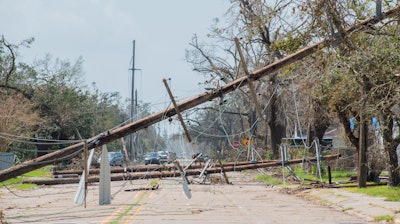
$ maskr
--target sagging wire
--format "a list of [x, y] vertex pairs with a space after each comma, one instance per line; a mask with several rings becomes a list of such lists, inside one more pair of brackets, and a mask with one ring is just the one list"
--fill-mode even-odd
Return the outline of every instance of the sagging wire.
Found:
[[[211, 123], [207, 128], [202, 130], [203, 131], [199, 131], [192, 129], [190, 129], [198, 133], [198, 135], [194, 138], [196, 139], [203, 135], [206, 135], [205, 132], [214, 126], [215, 123], [219, 121], [220, 118], [215, 119], [212, 123], [211, 121]], [[238, 85], [233, 92], [235, 92], [241, 88], [239, 87], [241, 87], [244, 80], [244, 78]], [[226, 137], [226, 135], [222, 136], [225, 137]], [[220, 113], [218, 114], [221, 114], [221, 110]]]
[[[218, 137], [223, 138], [227, 138], [230, 146], [233, 147], [230, 141], [230, 137], [239, 136], [243, 135], [245, 133], [249, 132], [258, 123], [260, 118], [257, 118], [255, 122], [248, 129], [243, 131], [244, 132], [233, 134], [228, 134], [223, 124], [222, 115], [227, 108], [228, 107], [223, 107], [220, 103], [219, 110], [219, 114], [218, 118], [213, 121], [208, 128], [201, 130], [203, 131], [194, 130], [196, 129], [191, 129], [191, 130], [196, 132], [197, 133], [196, 140], [200, 135], [207, 136]], [[213, 125], [219, 121], [223, 130], [225, 134], [226, 135], [216, 135], [206, 134], [205, 132], [213, 126]], [[274, 90], [267, 102], [262, 111], [265, 112], [273, 97], [277, 92], [279, 85], [277, 85], [274, 89]], [[248, 150], [241, 150], [243, 151], [238, 151], [238, 153], [236, 157], [237, 162], [240, 156], [240, 155], [247, 151]], [[235, 91], [240, 88], [242, 83], [241, 83], [236, 87]]]
[[311, 146], [307, 146], [305, 141], [304, 140], [303, 134], [301, 130], [302, 130], [302, 127], [300, 122], [298, 109], [297, 104], [297, 98], [295, 93], [294, 80], [292, 77], [292, 83], [291, 81], [292, 87], [293, 98], [294, 102], [295, 112], [297, 124], [299, 126], [300, 132], [300, 136], [302, 140], [304, 147], [308, 149], [312, 147]]
[[[67, 144], [73, 144], [81, 142], [81, 140], [60, 140], [44, 139], [27, 137], [15, 135], [4, 133], [0, 133], [0, 138], [10, 141], [16, 142], [29, 144], [36, 145], [48, 145]], [[19, 139], [27, 139], [25, 140], [17, 140]]]
[[34, 148], [36, 149], [28, 149], [12, 146], [11, 146], [4, 144], [0, 144], [0, 146], [5, 147], [7, 147], [12, 152], [16, 151], [19, 152], [45, 152], [49, 153], [47, 152], [52, 152], [60, 150], [62, 150], [62, 148], [56, 149], [41, 150]]

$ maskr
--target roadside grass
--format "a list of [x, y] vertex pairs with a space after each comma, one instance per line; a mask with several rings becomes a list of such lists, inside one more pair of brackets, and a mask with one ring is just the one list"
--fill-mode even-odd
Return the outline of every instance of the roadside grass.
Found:
[[280, 179], [267, 175], [259, 174], [255, 177], [259, 180], [264, 182], [265, 184], [270, 185], [282, 185], [283, 183]]
[[[321, 181], [321, 179], [316, 175], [316, 171], [315, 168], [311, 168], [308, 170], [304, 170], [302, 166], [300, 165], [293, 165], [295, 166], [291, 166], [291, 167], [296, 175], [297, 176], [302, 180], [302, 184], [309, 184], [313, 182], [320, 181]], [[335, 171], [331, 171], [331, 178], [333, 182], [337, 182], [349, 180], [351, 176], [352, 176], [356, 175], [356, 171], [350, 170], [352, 171], [346, 170], [333, 170]], [[281, 175], [278, 177], [274, 177], [267, 175], [263, 175], [261, 174], [257, 176], [257, 179], [263, 181], [268, 184], [273, 185], [280, 185], [285, 183], [281, 180]], [[322, 170], [321, 172], [322, 182], [329, 182], [327, 172], [326, 170]], [[282, 174], [286, 177], [290, 176], [290, 174], [288, 170], [284, 169]]]
[[400, 187], [391, 187], [386, 185], [382, 185], [380, 186], [370, 186], [363, 188], [354, 187], [352, 188], [345, 188], [347, 191], [355, 193], [360, 193], [365, 194], [369, 196], [376, 197], [381, 197], [385, 198], [386, 201], [400, 202]]
[[[368, 186], [364, 188], [358, 188], [356, 183], [345, 183], [341, 184], [341, 182], [347, 181], [353, 176], [357, 175], [357, 172], [353, 170], [332, 170], [331, 173], [332, 182], [337, 184], [337, 185], [350, 192], [359, 193], [365, 194], [372, 197], [380, 197], [385, 198], [386, 201], [400, 202], [400, 187], [393, 187], [385, 185], [380, 185]], [[315, 172], [307, 172], [304, 171], [301, 165], [291, 167], [296, 175], [302, 180], [301, 184], [309, 184], [314, 182], [321, 181], [320, 178], [315, 175]], [[285, 184], [280, 177], [274, 177], [269, 175], [265, 175], [259, 174], [256, 178], [269, 185], [280, 185]], [[326, 171], [322, 171], [322, 182], [327, 183], [329, 181], [327, 176]], [[284, 173], [285, 176], [289, 176], [290, 174], [285, 168]], [[375, 183], [366, 183], [369, 184], [377, 184]]]
[[[328, 182], [329, 181], [327, 168], [326, 167], [321, 170], [321, 180], [318, 174], [317, 176], [317, 172], [315, 167], [312, 167], [309, 171], [305, 171], [300, 165], [293, 167], [294, 173], [301, 179], [309, 182], [318, 181], [326, 182]], [[349, 180], [351, 176], [353, 176], [357, 174], [357, 172], [353, 170], [347, 170], [338, 169], [334, 170], [331, 170], [331, 178], [332, 182], [339, 182]]]
[[380, 216], [374, 217], [374, 220], [377, 222], [385, 221], [385, 223], [393, 223], [394, 221], [394, 217], [390, 215], [384, 215]]
[[5, 186], [11, 188], [22, 190], [26, 189], [30, 189], [37, 186], [38, 185], [34, 184], [23, 183], [24, 180], [31, 178], [44, 178], [53, 176], [51, 171], [53, 166], [45, 166], [45, 167], [34, 170], [17, 177], [1, 182], [0, 181], [0, 186]]

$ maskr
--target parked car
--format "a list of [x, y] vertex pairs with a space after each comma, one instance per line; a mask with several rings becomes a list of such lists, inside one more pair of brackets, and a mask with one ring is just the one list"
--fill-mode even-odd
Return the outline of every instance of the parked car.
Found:
[[196, 162], [206, 162], [208, 159], [209, 158], [201, 153], [195, 153], [192, 155], [192, 159], [196, 159], [195, 163]]
[[151, 152], [146, 154], [144, 159], [145, 163], [145, 165], [152, 164], [160, 164], [160, 157], [158, 153], [159, 152]]
[[[108, 157], [110, 166], [122, 166], [124, 162], [124, 158], [122, 153], [120, 152], [108, 152]], [[101, 159], [101, 158], [98, 159], [100, 165]]]
[[164, 163], [169, 161], [169, 155], [167, 151], [158, 151], [158, 152], [160, 163]]

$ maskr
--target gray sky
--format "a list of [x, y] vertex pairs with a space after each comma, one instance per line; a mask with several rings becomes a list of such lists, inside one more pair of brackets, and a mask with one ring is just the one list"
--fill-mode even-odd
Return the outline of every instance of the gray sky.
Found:
[[73, 62], [82, 55], [84, 61], [84, 69], [86, 85], [95, 82], [101, 92], [119, 92], [124, 99], [130, 97], [131, 85], [131, 74], [132, 40], [136, 41], [135, 67], [142, 70], [135, 73], [135, 81], [138, 92], [139, 100], [153, 104], [153, 111], [158, 111], [168, 105], [169, 98], [162, 79], [171, 78], [171, 89], [178, 101], [188, 98], [204, 91], [196, 85], [203, 81], [201, 76], [191, 70], [191, 66], [185, 62], [185, 49], [189, 48], [189, 43], [193, 35], [198, 34], [203, 40], [208, 32], [214, 18], [223, 16], [229, 6], [229, 0], [123, 0], [0, 0], [0, 32], [10, 42], [17, 43], [24, 39], [34, 37], [35, 41], [30, 49], [20, 49], [22, 60], [30, 64], [35, 58], [42, 59], [46, 54]]

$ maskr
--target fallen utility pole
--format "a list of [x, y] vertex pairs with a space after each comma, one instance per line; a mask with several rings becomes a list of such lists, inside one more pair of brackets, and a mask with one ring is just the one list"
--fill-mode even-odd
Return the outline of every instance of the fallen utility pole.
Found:
[[[173, 177], [181, 177], [182, 171], [177, 169], [170, 171], [154, 171], [146, 172], [124, 173], [119, 173], [111, 175], [111, 180], [114, 181], [128, 180], [141, 179], [164, 178]], [[272, 167], [278, 166], [282, 166], [282, 162], [277, 160], [273, 160], [268, 162], [262, 163], [251, 163], [243, 165], [231, 165], [227, 166], [223, 164], [223, 166], [210, 168], [206, 170], [207, 174], [213, 174], [225, 172], [237, 172], [245, 170]], [[78, 183], [80, 178], [54, 178], [52, 179], [31, 179], [23, 181], [23, 183], [31, 183], [39, 185], [46, 185], [65, 184]], [[184, 173], [185, 180], [189, 182], [186, 176], [199, 176], [203, 170], [199, 169], [187, 169]], [[296, 159], [290, 160], [285, 163], [287, 165], [297, 164], [305, 162], [305, 160], [301, 158], [302, 159]], [[341, 156], [338, 154], [324, 156], [320, 159], [327, 160], [333, 160], [338, 158]], [[99, 182], [99, 176], [97, 175], [92, 176], [88, 177], [88, 182]], [[307, 158], [307, 162], [316, 162], [318, 158], [314, 157], [315, 158]], [[225, 173], [224, 177], [227, 184], [230, 184]]]
[[[176, 105], [180, 112], [190, 109], [206, 102], [222, 96], [244, 86], [248, 85], [250, 80], [255, 81], [280, 69], [287, 65], [302, 59], [311, 54], [329, 45], [333, 40], [328, 38], [313, 44], [285, 57], [258, 70], [254, 71], [250, 74], [237, 79], [227, 84], [216, 90], [211, 90], [185, 100]], [[95, 148], [116, 140], [120, 138], [150, 126], [163, 120], [176, 115], [176, 109], [173, 107], [169, 107], [164, 110], [153, 114], [141, 119], [115, 129], [107, 131], [86, 140], [89, 149]], [[84, 146], [84, 142], [81, 142], [48, 154], [9, 168], [4, 170], [0, 171], [0, 182], [4, 181], [25, 173], [42, 167], [57, 162], [67, 159], [72, 158], [82, 151]], [[386, 18], [396, 16], [400, 10], [400, 3], [397, 6], [378, 16], [364, 20], [344, 30], [348, 33], [354, 32], [368, 25], [376, 24]]]
[[[124, 173], [128, 172], [131, 173], [138, 172], [161, 171], [167, 171], [176, 170], [176, 166], [173, 164], [161, 165], [153, 164], [148, 165], [139, 165], [123, 167], [112, 167], [110, 171], [112, 173]], [[63, 177], [74, 176], [81, 175], [83, 171], [82, 169], [77, 169], [75, 170], [53, 170], [53, 176], [62, 178]], [[250, 161], [242, 161], [238, 162], [224, 162], [222, 167], [230, 166], [234, 166], [247, 165], [255, 163]], [[192, 164], [184, 169], [201, 169], [205, 167], [198, 163], [196, 164]], [[98, 175], [100, 173], [100, 169], [96, 168], [94, 169], [90, 169], [90, 174]], [[267, 163], [279, 160], [261, 160], [256, 163]], [[221, 165], [217, 163], [212, 166], [219, 167]]]

